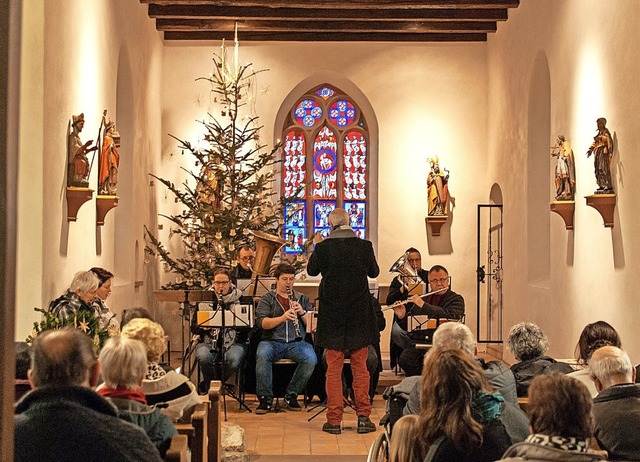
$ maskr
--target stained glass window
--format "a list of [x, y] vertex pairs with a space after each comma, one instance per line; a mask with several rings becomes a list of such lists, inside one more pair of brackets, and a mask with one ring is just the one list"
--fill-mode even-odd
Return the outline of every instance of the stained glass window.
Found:
[[285, 247], [286, 252], [292, 254], [300, 253], [306, 241], [319, 231], [327, 238], [332, 228], [328, 222], [328, 215], [335, 209], [339, 207], [347, 211], [350, 217], [350, 225], [358, 237], [366, 238], [368, 234], [368, 193], [369, 135], [366, 121], [354, 101], [338, 88], [328, 84], [323, 84], [310, 90], [299, 98], [292, 107], [283, 125], [283, 143], [282, 194], [286, 201], [284, 221], [284, 236], [288, 243]]

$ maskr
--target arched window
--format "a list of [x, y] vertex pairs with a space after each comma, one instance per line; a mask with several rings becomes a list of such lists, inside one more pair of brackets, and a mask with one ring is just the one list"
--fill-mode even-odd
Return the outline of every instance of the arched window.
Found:
[[318, 231], [327, 237], [331, 229], [327, 219], [330, 212], [337, 207], [342, 207], [349, 213], [351, 226], [359, 237], [367, 239], [369, 210], [368, 199], [368, 159], [369, 135], [366, 122], [359, 108], [348, 95], [332, 85], [323, 84], [313, 88], [298, 99], [285, 118], [282, 131], [283, 153], [282, 195], [286, 199], [284, 237], [290, 242], [285, 248], [286, 253], [298, 253], [305, 240]]

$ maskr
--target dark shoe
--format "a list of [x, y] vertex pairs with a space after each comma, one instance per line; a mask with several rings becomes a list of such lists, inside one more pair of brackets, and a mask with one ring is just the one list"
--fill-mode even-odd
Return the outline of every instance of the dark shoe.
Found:
[[322, 428], [322, 431], [332, 434], [341, 434], [341, 425], [337, 424], [332, 424], [328, 422], [325, 422]]
[[297, 396], [292, 395], [288, 397], [283, 398], [287, 407], [290, 411], [299, 412], [302, 410], [297, 400]]
[[258, 406], [255, 411], [256, 414], [259, 415], [265, 414], [271, 411], [272, 407], [272, 398], [270, 397], [263, 396], [259, 397], [260, 402]]
[[374, 432], [376, 431], [376, 427], [374, 423], [372, 422], [368, 416], [358, 416], [357, 433], [365, 433]]

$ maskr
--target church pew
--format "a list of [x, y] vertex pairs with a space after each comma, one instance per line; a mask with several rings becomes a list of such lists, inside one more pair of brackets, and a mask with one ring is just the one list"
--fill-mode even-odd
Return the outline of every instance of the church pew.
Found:
[[171, 444], [165, 456], [164, 460], [167, 462], [188, 462], [188, 437], [185, 435], [176, 435], [171, 439]]

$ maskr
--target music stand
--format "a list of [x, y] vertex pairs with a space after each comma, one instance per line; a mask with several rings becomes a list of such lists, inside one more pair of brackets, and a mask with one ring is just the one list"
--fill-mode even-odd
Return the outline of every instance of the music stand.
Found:
[[[207, 301], [214, 302], [214, 291], [210, 290], [168, 290], [162, 289], [160, 290], [154, 290], [154, 295], [159, 302], [177, 302], [183, 304], [182, 313], [181, 339], [182, 355], [181, 371], [185, 371], [185, 365], [187, 357], [187, 353], [189, 348], [186, 344], [185, 339], [185, 332], [184, 321], [187, 320], [187, 328], [189, 328], [191, 323], [191, 309], [192, 303], [203, 302]], [[191, 377], [192, 370], [185, 376]]]

